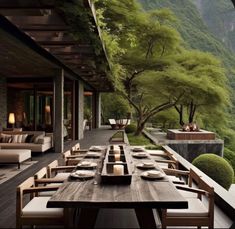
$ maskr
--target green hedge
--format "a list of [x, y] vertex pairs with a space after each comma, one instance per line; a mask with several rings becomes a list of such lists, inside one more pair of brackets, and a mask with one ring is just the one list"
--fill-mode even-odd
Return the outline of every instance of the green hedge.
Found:
[[129, 133], [134, 133], [136, 131], [137, 127], [135, 124], [129, 124], [131, 125], [127, 125], [125, 128], [125, 132], [128, 134]]
[[198, 168], [203, 172], [206, 174], [223, 187], [228, 190], [230, 186], [233, 182], [234, 173], [233, 169], [229, 163], [223, 158], [217, 155], [213, 154], [204, 154], [199, 156], [193, 160], [192, 164]]

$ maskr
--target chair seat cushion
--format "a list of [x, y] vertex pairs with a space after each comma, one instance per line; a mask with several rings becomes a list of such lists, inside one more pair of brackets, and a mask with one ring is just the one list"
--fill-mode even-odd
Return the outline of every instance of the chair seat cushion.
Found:
[[68, 173], [64, 172], [59, 172], [59, 174], [58, 172], [54, 178], [57, 179], [65, 180], [69, 177], [71, 173], [66, 172]]
[[34, 197], [22, 210], [22, 216], [33, 217], [37, 217], [41, 218], [41, 217], [45, 218], [56, 217], [63, 217], [63, 208], [48, 208], [46, 207], [48, 200], [52, 197]]
[[[193, 192], [181, 190], [178, 189], [178, 190], [183, 197], [186, 198], [198, 198], [198, 194]], [[183, 186], [188, 187], [187, 185], [183, 185]]]
[[208, 210], [204, 205], [199, 199], [192, 198], [188, 198], [190, 199], [187, 199], [189, 207], [188, 209], [168, 209], [167, 212], [167, 216], [170, 217], [195, 217], [208, 216]]

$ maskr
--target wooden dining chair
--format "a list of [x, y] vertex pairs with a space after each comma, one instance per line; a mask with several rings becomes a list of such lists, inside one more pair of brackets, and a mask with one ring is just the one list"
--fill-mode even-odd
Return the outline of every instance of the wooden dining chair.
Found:
[[[38, 172], [34, 174], [34, 178], [35, 186], [37, 187], [48, 186], [46, 187], [53, 186], [60, 186], [64, 181], [64, 179], [61, 179], [49, 178], [48, 171], [47, 167], [42, 167]], [[38, 191], [37, 196], [51, 196], [56, 192], [54, 191], [46, 191], [44, 192], [39, 192]]]
[[59, 165], [59, 164], [58, 160], [54, 160], [54, 161], [50, 163], [47, 167], [47, 173], [49, 178], [52, 178], [56, 180], [65, 180], [69, 177], [71, 173], [76, 167], [75, 165]]
[[67, 151], [63, 153], [64, 164], [67, 166], [72, 166], [76, 165], [85, 157], [86, 151], [81, 151], [83, 152], [79, 151], [80, 152], [76, 151], [75, 152], [74, 150], [72, 154], [72, 150], [67, 150]]
[[[35, 196], [36, 193], [41, 192], [53, 191], [58, 189], [58, 186], [42, 187], [35, 187], [34, 177], [30, 177], [22, 183], [17, 187], [16, 210], [16, 228], [22, 228], [23, 225], [29, 225], [33, 226], [38, 225], [65, 225], [64, 208], [47, 208], [46, 206], [48, 201], [51, 197], [41, 196]], [[30, 196], [25, 196], [28, 194]]]
[[[208, 184], [198, 175], [198, 180], [197, 188], [188, 187], [180, 185], [176, 185], [177, 189], [189, 192], [196, 193], [198, 198], [193, 198], [189, 197], [185, 199], [188, 201], [189, 208], [185, 209], [162, 209], [161, 212], [162, 228], [166, 228], [168, 226], [196, 226], [199, 228], [203, 226], [206, 226], [213, 229], [214, 223], [214, 188]], [[196, 174], [194, 171], [190, 170], [191, 174]]]

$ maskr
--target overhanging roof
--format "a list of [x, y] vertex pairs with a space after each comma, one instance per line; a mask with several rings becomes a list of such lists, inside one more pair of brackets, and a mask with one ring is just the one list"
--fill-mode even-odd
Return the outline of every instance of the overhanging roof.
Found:
[[[4, 0], [0, 2], [0, 12], [4, 17], [0, 17], [1, 21], [5, 19], [9, 20], [14, 25], [22, 32], [30, 39], [31, 49], [35, 50], [36, 45], [40, 54], [47, 54], [52, 58], [46, 59], [53, 63], [48, 63], [52, 69], [58, 66], [65, 68], [68, 73], [81, 78], [95, 89], [99, 91], [113, 91], [113, 86], [106, 73], [99, 65], [106, 65], [106, 70], [108, 65], [104, 49], [102, 51], [99, 55], [96, 54], [91, 40], [88, 39], [82, 42], [74, 39], [70, 33], [70, 26], [55, 4], [55, 0], [39, 0], [35, 1], [19, 0]], [[19, 70], [20, 66], [18, 64], [16, 75], [20, 75], [24, 76], [26, 74]], [[0, 52], [3, 56], [0, 59], [1, 63], [4, 63], [2, 59], [6, 48], [4, 50], [0, 45]], [[84, 9], [91, 11], [91, 9], [87, 0]], [[98, 29], [93, 32], [99, 37]], [[48, 65], [44, 65], [44, 70], [47, 70]], [[5, 66], [5, 68], [0, 69], [0, 71], [7, 71]], [[90, 22], [95, 24], [95, 18]], [[1, 43], [7, 42], [5, 38], [5, 41], [0, 40]], [[20, 49], [17, 56], [20, 57]], [[100, 39], [100, 44], [102, 47], [102, 43]], [[36, 61], [37, 61], [37, 58], [32, 58]], [[32, 63], [32, 69], [35, 63]], [[22, 65], [25, 69], [26, 65]], [[40, 75], [40, 71], [36, 74]], [[48, 69], [48, 74], [51, 74]], [[21, 55], [24, 56], [26, 52]], [[31, 53], [29, 56], [34, 54]], [[31, 73], [33, 76], [34, 72]]]

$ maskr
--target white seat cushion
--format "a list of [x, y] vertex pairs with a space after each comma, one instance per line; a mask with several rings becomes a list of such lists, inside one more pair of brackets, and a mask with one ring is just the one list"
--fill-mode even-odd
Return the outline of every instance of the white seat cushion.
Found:
[[22, 216], [45, 218], [55, 217], [59, 217], [58, 218], [63, 216], [63, 208], [48, 208], [46, 207], [48, 200], [52, 197], [34, 197], [22, 210]]
[[65, 180], [69, 177], [71, 173], [61, 172], [59, 172], [59, 174], [58, 172], [54, 178], [57, 179]]
[[208, 210], [204, 205], [199, 199], [192, 198], [188, 198], [190, 199], [187, 199], [188, 203], [188, 209], [168, 209], [167, 212], [167, 216], [181, 217], [195, 217], [208, 216]]
[[[198, 196], [198, 194], [193, 192], [181, 190], [179, 188], [178, 190], [183, 197], [188, 198], [197, 198]], [[189, 187], [188, 185], [180, 185], [182, 186]]]

